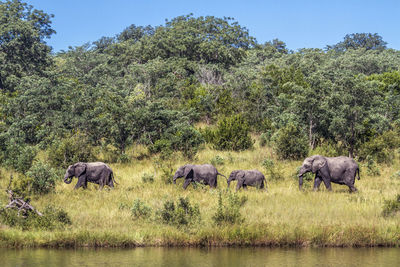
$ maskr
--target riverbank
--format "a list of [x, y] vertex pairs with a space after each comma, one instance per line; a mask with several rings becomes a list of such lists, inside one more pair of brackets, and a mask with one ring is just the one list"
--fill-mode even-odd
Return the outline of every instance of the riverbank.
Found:
[[[164, 183], [160, 166], [155, 158], [147, 158], [124, 164], [110, 164], [114, 171], [119, 185], [113, 190], [98, 191], [96, 186], [90, 185], [88, 190], [73, 190], [76, 179], [69, 185], [63, 183], [61, 176], [54, 193], [31, 199], [31, 204], [40, 210], [51, 204], [65, 210], [71, 218], [72, 224], [54, 231], [38, 230], [22, 230], [0, 225], [0, 247], [124, 247], [147, 246], [255, 246], [340, 247], [400, 246], [400, 216], [382, 217], [382, 210], [385, 200], [394, 199], [400, 191], [400, 179], [392, 176], [400, 170], [400, 162], [398, 157], [391, 166], [380, 166], [380, 176], [368, 175], [365, 167], [361, 167], [361, 180], [356, 180], [357, 193], [349, 194], [347, 186], [333, 184], [333, 192], [327, 192], [322, 184], [320, 192], [312, 192], [312, 181], [305, 182], [305, 192], [298, 191], [298, 181], [295, 177], [297, 167], [301, 165], [300, 161], [278, 161], [270, 148], [258, 147], [253, 150], [241, 152], [224, 152], [207, 149], [200, 152], [194, 162], [199, 163], [214, 163], [219, 171], [226, 176], [234, 169], [258, 169], [266, 174], [268, 189], [268, 193], [252, 188], [238, 193], [238, 197], [245, 200], [239, 211], [243, 219], [240, 223], [216, 225], [213, 218], [217, 210], [219, 194], [226, 195], [226, 178], [219, 177], [217, 189], [213, 189], [189, 186], [187, 190], [182, 189], [182, 179], [178, 180], [176, 185]], [[180, 197], [186, 197], [192, 205], [198, 205], [200, 213], [200, 221], [187, 225], [179, 226], [162, 223], [156, 216], [167, 200], [177, 201]], [[139, 200], [150, 208], [150, 214], [144, 218], [135, 218], [132, 214], [132, 207], [135, 200]], [[272, 181], [263, 166], [264, 159], [272, 159], [275, 163], [275, 171], [279, 172], [280, 178]], [[8, 172], [3, 170], [0, 182], [1, 188], [6, 188], [8, 181]], [[171, 167], [174, 169], [188, 162], [178, 156]], [[3, 206], [7, 201], [7, 194], [1, 194], [0, 199]], [[233, 192], [236, 183], [230, 185]], [[169, 162], [164, 162], [163, 167], [167, 166]]]

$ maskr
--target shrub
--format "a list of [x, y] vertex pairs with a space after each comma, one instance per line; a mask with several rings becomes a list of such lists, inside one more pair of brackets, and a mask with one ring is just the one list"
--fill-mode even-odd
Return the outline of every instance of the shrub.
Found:
[[142, 178], [142, 182], [145, 183], [153, 183], [154, 181], [154, 175], [152, 174], [144, 173], [141, 178]]
[[70, 165], [80, 161], [85, 162], [94, 161], [95, 159], [93, 148], [88, 139], [85, 135], [78, 132], [70, 136], [60, 140], [56, 140], [50, 147], [48, 153], [48, 159], [51, 165], [55, 167], [67, 168]]
[[175, 205], [174, 201], [168, 200], [164, 203], [163, 208], [158, 212], [162, 222], [166, 224], [169, 224], [177, 226], [181, 226], [195, 223], [200, 220], [200, 211], [198, 205], [192, 206], [187, 198], [180, 197], [177, 203]]
[[32, 166], [26, 174], [28, 181], [31, 193], [36, 194], [47, 194], [55, 189], [55, 183], [57, 179], [57, 175], [54, 169], [44, 163], [37, 161]]
[[385, 163], [389, 164], [393, 162], [394, 156], [393, 150], [400, 146], [400, 138], [397, 132], [391, 131], [387, 131], [378, 136], [363, 144], [359, 150], [358, 155], [361, 160], [367, 160], [368, 156], [372, 158], [379, 163]]
[[368, 175], [377, 176], [381, 175], [380, 174], [380, 170], [373, 158], [372, 156], [367, 156], [367, 157], [362, 165], [362, 166], [366, 168], [367, 170]]
[[400, 214], [400, 194], [398, 194], [394, 200], [385, 200], [383, 209], [382, 214], [385, 217], [397, 214]]
[[393, 175], [392, 174], [390, 178], [393, 179], [400, 179], [400, 171], [395, 172]]
[[183, 124], [177, 124], [172, 127], [165, 132], [162, 138], [155, 141], [154, 144], [149, 147], [149, 151], [152, 153], [161, 153], [161, 157], [164, 159], [168, 158], [172, 153], [174, 151], [181, 151], [185, 157], [191, 159], [194, 157], [204, 140], [200, 132], [195, 129], [191, 126], [187, 124], [181, 123]]
[[224, 165], [224, 158], [222, 158], [222, 157], [218, 155], [216, 156], [215, 157], [211, 159], [210, 163], [215, 166], [222, 165]]
[[270, 137], [270, 135], [266, 133], [262, 133], [259, 138], [259, 143], [260, 147], [264, 147], [265, 146], [269, 143], [271, 135]]
[[299, 127], [292, 124], [290, 124], [285, 127], [277, 131], [278, 132], [274, 135], [275, 151], [280, 158], [285, 159], [291, 159], [296, 160], [301, 159], [307, 156], [308, 152], [308, 144], [307, 139]]
[[21, 173], [25, 173], [31, 166], [34, 159], [37, 153], [36, 148], [25, 144], [13, 138], [9, 138], [9, 136], [0, 136], [0, 162], [7, 167], [10, 167], [17, 171]]
[[346, 152], [342, 150], [344, 149], [338, 146], [338, 145], [331, 142], [324, 142], [318, 146], [313, 150], [312, 150], [310, 154], [315, 155], [322, 155], [328, 157], [336, 157], [342, 155], [346, 153]]
[[28, 213], [27, 217], [19, 216], [18, 214], [18, 210], [14, 209], [8, 209], [4, 208], [0, 209], [0, 220], [2, 223], [11, 227], [15, 227], [24, 230], [36, 229], [47, 230], [61, 229], [68, 225], [72, 224], [71, 220], [68, 214], [63, 209], [49, 205], [45, 208], [43, 212], [43, 216], [39, 216], [39, 215], [33, 212]]
[[161, 172], [160, 179], [166, 184], [171, 184], [174, 172], [173, 163], [172, 161], [155, 161], [154, 163], [156, 170], [160, 170]]
[[238, 223], [242, 223], [244, 220], [241, 215], [240, 211], [240, 207], [245, 203], [247, 199], [246, 198], [242, 198], [241, 200], [237, 194], [229, 193], [227, 195], [227, 202], [225, 206], [222, 200], [222, 194], [223, 193], [219, 192], [218, 201], [218, 207], [216, 212], [213, 216], [212, 219], [216, 225], [222, 225], [225, 223], [233, 224]]
[[203, 131], [203, 136], [206, 135], [204, 139], [209, 140], [213, 143], [214, 147], [219, 150], [233, 150], [238, 151], [247, 149], [252, 148], [253, 142], [250, 136], [250, 128], [242, 115], [238, 114], [240, 115], [236, 115], [222, 119], [218, 122], [216, 130], [212, 134], [207, 130]]
[[133, 205], [131, 209], [131, 214], [134, 219], [144, 218], [148, 218], [151, 214], [151, 208], [139, 199], [135, 199], [137, 200], [134, 200]]
[[267, 173], [267, 175], [266, 179], [273, 180], [275, 181], [283, 179], [283, 176], [279, 170], [279, 168], [276, 168], [275, 162], [271, 159], [266, 158], [263, 162], [262, 165], [265, 169]]

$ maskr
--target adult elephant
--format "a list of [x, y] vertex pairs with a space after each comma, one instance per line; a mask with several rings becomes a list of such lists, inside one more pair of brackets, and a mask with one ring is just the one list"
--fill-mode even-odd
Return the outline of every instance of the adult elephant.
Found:
[[64, 182], [68, 184], [72, 182], [73, 177], [77, 177], [78, 181], [74, 188], [74, 189], [78, 189], [80, 187], [87, 188], [87, 183], [89, 182], [94, 183], [99, 185], [99, 189], [101, 189], [106, 185], [114, 189], [114, 182], [116, 183], [114, 178], [112, 169], [106, 164], [102, 162], [93, 162], [87, 163], [83, 162], [79, 162], [69, 166], [66, 171], [64, 178]]
[[319, 189], [320, 184], [323, 181], [328, 191], [332, 191], [331, 183], [343, 184], [348, 186], [351, 192], [357, 191], [356, 187], [354, 186], [356, 174], [358, 173], [358, 180], [360, 179], [359, 170], [358, 164], [351, 158], [343, 156], [337, 157], [326, 157], [319, 155], [315, 155], [305, 159], [303, 163], [299, 172], [299, 189], [302, 190], [303, 179], [303, 175], [308, 172], [315, 173], [314, 186], [314, 191]]
[[226, 177], [218, 172], [216, 168], [212, 164], [195, 165], [191, 164], [187, 164], [178, 168], [174, 175], [173, 179], [173, 183], [176, 184], [176, 179], [183, 177], [186, 178], [182, 188], [186, 189], [190, 183], [195, 182], [204, 184], [208, 185], [212, 188], [217, 188], [217, 176], [220, 175]]
[[237, 182], [236, 191], [237, 191], [242, 187], [246, 190], [247, 190], [247, 186], [253, 186], [257, 188], [262, 189], [264, 188], [264, 181], [265, 183], [265, 190], [267, 190], [266, 181], [265, 177], [260, 171], [256, 170], [236, 170], [232, 171], [227, 181], [228, 185], [228, 189], [231, 181], [237, 180]]

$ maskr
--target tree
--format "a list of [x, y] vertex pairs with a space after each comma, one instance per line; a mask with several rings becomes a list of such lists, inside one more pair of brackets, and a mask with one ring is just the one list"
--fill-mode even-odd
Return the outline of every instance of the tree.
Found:
[[137, 26], [133, 24], [128, 27], [124, 29], [121, 33], [117, 35], [118, 42], [122, 42], [130, 40], [130, 41], [135, 42], [139, 41], [142, 37], [146, 36], [150, 36], [154, 34], [155, 28], [149, 25], [144, 27], [142, 26]]
[[376, 82], [367, 80], [365, 76], [355, 76], [343, 75], [341, 79], [336, 82], [329, 98], [327, 107], [329, 116], [332, 118], [330, 124], [329, 130], [335, 137], [337, 141], [341, 141], [348, 150], [350, 157], [353, 157], [356, 149], [359, 145], [365, 141], [371, 128], [382, 131], [388, 128], [388, 119], [382, 114], [383, 108], [383, 99], [382, 94], [379, 90]]
[[238, 151], [248, 149], [253, 146], [253, 142], [250, 136], [250, 128], [242, 115], [240, 114], [224, 118], [218, 121], [217, 128], [212, 134], [212, 141], [216, 149], [221, 150], [231, 150]]
[[149, 35], [141, 39], [143, 52], [143, 56], [148, 60], [160, 57], [164, 59], [174, 57], [178, 57], [207, 64], [208, 63], [220, 64], [224, 66], [229, 66], [241, 61], [245, 55], [244, 51], [252, 47], [255, 43], [255, 39], [249, 35], [248, 30], [240, 25], [231, 18], [217, 18], [212, 16], [200, 17], [196, 18], [191, 15], [180, 16], [166, 22], [166, 26], [160, 26], [155, 29], [154, 35]]
[[354, 33], [352, 34], [348, 34], [345, 36], [343, 41], [336, 44], [332, 46], [328, 45], [326, 50], [334, 50], [338, 52], [342, 52], [346, 51], [350, 49], [358, 49], [363, 48], [367, 50], [382, 50], [386, 49], [386, 45], [387, 43], [383, 40], [381, 36], [376, 33], [373, 34], [369, 33]]
[[9, 0], [5, 2], [0, 2], [0, 65], [2, 66], [0, 70], [0, 89], [9, 92], [14, 92], [21, 77], [29, 75], [37, 74], [41, 75], [46, 68], [51, 64], [51, 58], [49, 57], [50, 47], [47, 46], [44, 40], [56, 32], [51, 27], [51, 19], [54, 15], [49, 15], [26, 4], [18, 0]]

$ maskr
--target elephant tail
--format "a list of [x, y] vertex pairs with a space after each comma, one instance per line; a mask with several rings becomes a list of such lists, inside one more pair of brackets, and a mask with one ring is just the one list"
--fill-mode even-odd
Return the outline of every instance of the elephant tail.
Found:
[[356, 179], [360, 180], [360, 175], [359, 168], [357, 168], [358, 178]]
[[217, 171], [217, 175], [219, 175], [225, 177], [227, 180], [227, 177], [226, 176], [222, 174]]
[[117, 185], [120, 184], [116, 182], [113, 172], [111, 172], [111, 175], [110, 173], [112, 181]]

